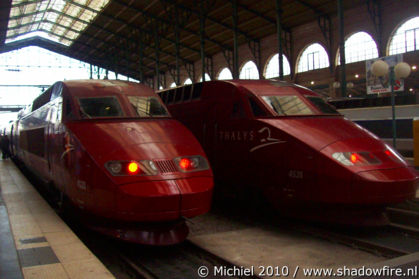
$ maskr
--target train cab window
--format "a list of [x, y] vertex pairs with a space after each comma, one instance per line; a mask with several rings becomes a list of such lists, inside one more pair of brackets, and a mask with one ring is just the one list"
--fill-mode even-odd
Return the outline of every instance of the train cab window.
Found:
[[280, 116], [285, 115], [310, 115], [315, 114], [302, 99], [295, 95], [289, 96], [278, 96], [272, 95], [274, 96], [262, 96], [262, 98], [265, 102], [267, 104]]
[[305, 96], [321, 113], [328, 114], [332, 114], [339, 115], [340, 113], [332, 106], [326, 103], [323, 98], [315, 96]]
[[191, 86], [186, 86], [185, 88], [184, 86], [183, 97], [183, 102], [189, 101], [191, 97]]
[[267, 116], [267, 115], [263, 108], [261, 108], [259, 104], [251, 97], [248, 98], [251, 109], [254, 116], [259, 117], [263, 116]]
[[79, 98], [80, 110], [80, 116], [83, 118], [111, 117], [123, 117], [123, 112], [120, 105], [119, 100], [115, 97], [88, 97], [86, 98]]
[[154, 97], [131, 96], [128, 96], [128, 99], [135, 111], [139, 117], [168, 117], [169, 115], [166, 109], [160, 102], [158, 98]]

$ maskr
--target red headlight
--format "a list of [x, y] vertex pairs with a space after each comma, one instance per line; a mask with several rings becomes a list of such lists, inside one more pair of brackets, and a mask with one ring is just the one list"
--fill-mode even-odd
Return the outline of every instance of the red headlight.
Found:
[[179, 161], [179, 165], [183, 170], [187, 170], [191, 168], [191, 160], [188, 158], [183, 158]]
[[377, 158], [372, 154], [372, 153], [364, 151], [362, 152], [337, 152], [332, 155], [333, 158], [343, 164], [348, 166], [357, 165], [374, 165], [381, 164], [381, 161]]
[[139, 175], [155, 175], [159, 172], [153, 161], [149, 160], [142, 160], [138, 162], [136, 161], [110, 161], [105, 163], [105, 167], [112, 175], [116, 176]]
[[128, 173], [131, 174], [136, 174], [138, 173], [140, 168], [139, 169], [139, 165], [135, 162], [130, 162], [127, 167]]
[[204, 170], [209, 169], [209, 167], [208, 163], [205, 158], [202, 158], [204, 157], [198, 155], [198, 156], [179, 157], [174, 159], [176, 165], [180, 171], [184, 172], [188, 172]]

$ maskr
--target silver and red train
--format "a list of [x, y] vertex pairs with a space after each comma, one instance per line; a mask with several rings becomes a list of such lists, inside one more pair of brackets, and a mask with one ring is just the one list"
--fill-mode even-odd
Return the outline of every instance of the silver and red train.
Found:
[[314, 92], [307, 89], [290, 83], [268, 80], [234, 80], [232, 81], [212, 81], [175, 88], [159, 92], [160, 96], [173, 116], [190, 129], [201, 143], [211, 163], [216, 181], [215, 193], [225, 192], [231, 194], [260, 192], [271, 205], [290, 215], [339, 223], [378, 224], [386, 221], [382, 213], [386, 205], [401, 202], [414, 197], [419, 177], [414, 168], [409, 166], [396, 151], [367, 130], [346, 119]]
[[136, 83], [105, 80], [59, 81], [37, 98], [20, 119], [13, 124], [11, 132], [12, 144], [12, 153], [30, 170], [43, 180], [51, 184], [81, 212], [88, 226], [105, 234], [125, 240], [143, 244], [162, 245], [177, 243], [186, 238], [188, 230], [184, 220], [207, 212], [210, 208], [213, 184], [213, 176], [204, 152], [199, 143], [187, 128], [172, 118], [159, 98], [150, 88]]

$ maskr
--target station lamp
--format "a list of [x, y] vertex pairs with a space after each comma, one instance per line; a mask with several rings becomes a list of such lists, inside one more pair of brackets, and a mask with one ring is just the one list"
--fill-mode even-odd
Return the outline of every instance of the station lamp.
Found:
[[393, 147], [396, 148], [396, 128], [395, 105], [395, 100], [394, 91], [395, 79], [403, 79], [409, 76], [411, 71], [411, 67], [405, 62], [401, 62], [394, 66], [389, 66], [385, 61], [381, 60], [376, 60], [371, 66], [371, 70], [372, 74], [378, 77], [382, 77], [389, 73], [389, 78], [391, 89], [391, 95], [392, 115], [392, 119], [393, 141]]

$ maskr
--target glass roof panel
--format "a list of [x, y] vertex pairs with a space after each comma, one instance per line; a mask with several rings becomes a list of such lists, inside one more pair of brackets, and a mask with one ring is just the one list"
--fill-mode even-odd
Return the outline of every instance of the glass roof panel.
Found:
[[27, 1], [17, 0], [13, 0], [12, 5], [8, 27], [6, 43], [32, 37], [39, 36], [62, 44], [69, 47], [79, 35], [96, 17], [103, 9], [108, 4], [109, 0], [31, 0]]

